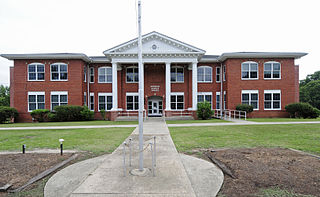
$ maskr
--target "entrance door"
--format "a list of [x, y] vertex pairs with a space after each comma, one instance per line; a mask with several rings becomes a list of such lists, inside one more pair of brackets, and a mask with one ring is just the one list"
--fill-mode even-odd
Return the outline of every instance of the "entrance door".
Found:
[[162, 101], [160, 100], [150, 100], [149, 98], [148, 105], [148, 116], [162, 116]]

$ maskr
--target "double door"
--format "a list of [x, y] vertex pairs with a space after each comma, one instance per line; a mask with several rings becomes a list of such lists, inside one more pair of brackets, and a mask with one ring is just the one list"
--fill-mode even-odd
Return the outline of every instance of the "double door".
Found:
[[161, 100], [149, 100], [148, 103], [148, 116], [162, 116], [163, 108], [163, 104]]

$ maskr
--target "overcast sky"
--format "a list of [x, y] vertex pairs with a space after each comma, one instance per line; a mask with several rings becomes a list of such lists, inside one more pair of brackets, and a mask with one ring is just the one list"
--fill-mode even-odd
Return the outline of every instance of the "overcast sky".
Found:
[[[319, 0], [207, 0], [142, 0], [142, 33], [146, 34], [153, 30], [205, 50], [207, 55], [219, 55], [225, 52], [254, 51], [269, 52], [308, 52], [308, 55], [296, 61], [300, 66], [300, 79], [320, 69], [319, 59], [320, 55], [320, 4]], [[30, 53], [67, 52], [84, 53], [88, 55], [102, 55], [103, 51], [134, 38], [137, 36], [136, 9], [136, 0], [0, 0], [0, 54], [9, 53]], [[9, 85], [9, 67], [13, 65], [13, 62], [0, 57], [0, 84]]]

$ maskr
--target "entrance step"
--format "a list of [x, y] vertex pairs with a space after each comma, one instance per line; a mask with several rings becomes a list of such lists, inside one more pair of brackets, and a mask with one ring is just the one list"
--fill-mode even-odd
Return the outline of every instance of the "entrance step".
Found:
[[138, 116], [119, 116], [114, 120], [117, 121], [137, 121], [138, 120]]
[[166, 117], [165, 120], [193, 120], [195, 119], [191, 116], [173, 116], [169, 117]]

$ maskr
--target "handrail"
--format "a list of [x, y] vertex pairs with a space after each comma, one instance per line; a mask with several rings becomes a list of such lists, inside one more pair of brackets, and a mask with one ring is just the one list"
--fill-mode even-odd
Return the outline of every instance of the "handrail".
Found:
[[213, 109], [213, 117], [217, 118], [226, 119], [224, 120], [229, 119], [229, 120], [233, 119], [237, 119], [241, 120], [243, 118], [245, 121], [246, 119], [246, 111], [235, 110], [231, 110], [227, 109], [226, 110], [222, 110], [222, 118], [221, 115], [221, 110], [219, 109]]

